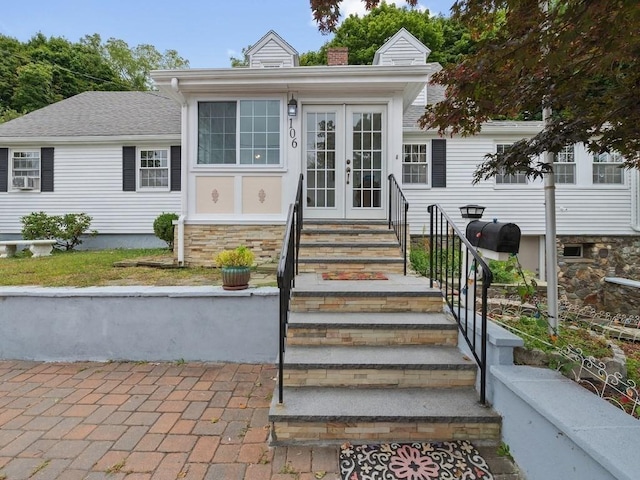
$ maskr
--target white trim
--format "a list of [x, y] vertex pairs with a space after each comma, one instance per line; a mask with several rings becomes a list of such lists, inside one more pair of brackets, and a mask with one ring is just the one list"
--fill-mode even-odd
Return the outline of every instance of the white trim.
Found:
[[[8, 176], [7, 181], [7, 193], [40, 193], [42, 186], [42, 155], [41, 148], [27, 147], [23, 147], [21, 148], [10, 148], [8, 152], [8, 167], [7, 172]], [[16, 188], [13, 186], [14, 172], [14, 153], [37, 153], [38, 157], [38, 177], [23, 176], [29, 178], [38, 178], [38, 188]], [[15, 176], [18, 177], [23, 177], [21, 176]]]
[[373, 65], [379, 64], [380, 56], [385, 53], [400, 39], [404, 39], [421, 53], [424, 54], [425, 61], [431, 52], [432, 51], [406, 29], [403, 27], [384, 43], [374, 54]]
[[165, 142], [180, 143], [181, 139], [180, 134], [172, 134], [170, 135], [138, 135], [116, 136], [85, 136], [71, 137], [67, 136], [35, 137], [0, 137], [0, 144], [9, 146], [15, 145], [17, 149], [20, 145], [26, 144], [41, 147], [56, 145], [99, 144], [100, 145], [141, 143], [146, 142]]

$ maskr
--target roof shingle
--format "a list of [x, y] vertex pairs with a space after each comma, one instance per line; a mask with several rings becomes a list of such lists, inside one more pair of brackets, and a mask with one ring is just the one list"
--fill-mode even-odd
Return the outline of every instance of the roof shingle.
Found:
[[181, 107], [173, 100], [154, 92], [113, 92], [91, 91], [79, 94], [0, 125], [0, 137], [23, 137], [27, 138], [48, 137], [117, 136], [142, 135], [181, 135]]

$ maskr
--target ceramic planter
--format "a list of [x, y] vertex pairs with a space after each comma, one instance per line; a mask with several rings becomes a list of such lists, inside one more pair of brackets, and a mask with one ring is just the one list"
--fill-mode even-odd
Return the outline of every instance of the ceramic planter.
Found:
[[249, 267], [222, 267], [221, 272], [223, 285], [222, 286], [224, 290], [240, 290], [248, 288], [251, 272]]

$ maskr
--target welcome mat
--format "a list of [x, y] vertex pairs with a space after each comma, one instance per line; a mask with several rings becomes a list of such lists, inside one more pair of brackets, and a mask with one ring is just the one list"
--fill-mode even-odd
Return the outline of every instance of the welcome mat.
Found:
[[494, 480], [486, 462], [472, 444], [463, 440], [455, 442], [409, 443], [396, 443], [372, 445], [357, 445], [345, 444], [341, 447], [339, 460], [341, 480], [452, 480], [456, 479], [473, 480]]
[[380, 272], [326, 272], [322, 274], [323, 280], [388, 280], [388, 277], [384, 274]]

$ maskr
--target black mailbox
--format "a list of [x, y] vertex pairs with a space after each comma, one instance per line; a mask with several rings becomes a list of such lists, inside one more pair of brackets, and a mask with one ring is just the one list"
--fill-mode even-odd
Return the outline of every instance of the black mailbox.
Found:
[[510, 223], [487, 222], [476, 220], [471, 222], [467, 225], [466, 232], [466, 237], [473, 246], [497, 252], [518, 254], [521, 235], [520, 229], [516, 224]]

